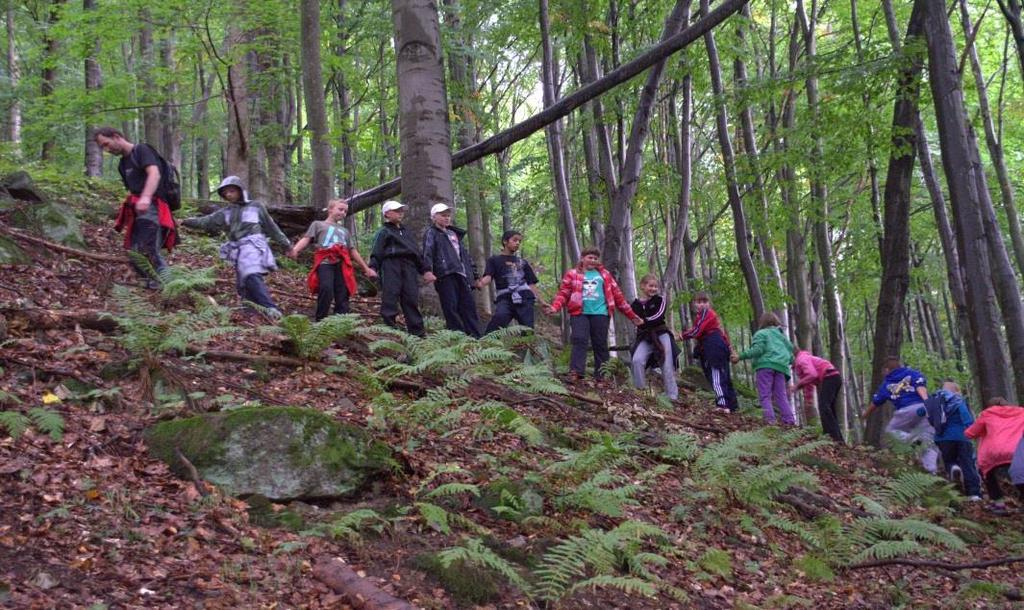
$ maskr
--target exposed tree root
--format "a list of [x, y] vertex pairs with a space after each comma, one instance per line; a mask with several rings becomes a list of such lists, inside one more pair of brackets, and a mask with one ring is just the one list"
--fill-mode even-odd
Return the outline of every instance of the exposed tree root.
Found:
[[326, 584], [337, 593], [345, 597], [354, 608], [362, 610], [415, 610], [414, 606], [383, 591], [369, 580], [358, 575], [353, 569], [338, 558], [323, 558], [316, 563], [313, 569], [313, 573], [316, 578]]

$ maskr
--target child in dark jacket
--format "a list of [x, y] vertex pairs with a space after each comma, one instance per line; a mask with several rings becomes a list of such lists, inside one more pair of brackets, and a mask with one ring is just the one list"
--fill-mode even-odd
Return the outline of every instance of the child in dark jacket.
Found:
[[796, 425], [795, 416], [787, 395], [787, 387], [794, 355], [794, 347], [782, 330], [778, 317], [773, 312], [765, 312], [759, 320], [759, 330], [754, 334], [751, 345], [748, 349], [737, 355], [732, 355], [731, 360], [734, 364], [741, 360], [752, 359], [755, 372], [756, 384], [765, 422], [770, 425], [775, 424], [776, 418], [772, 401], [779, 407], [783, 425]]
[[420, 274], [427, 283], [435, 281], [435, 277], [425, 265], [419, 247], [415, 244], [412, 234], [401, 225], [406, 206], [396, 201], [387, 201], [382, 205], [383, 225], [375, 237], [369, 265], [379, 274], [382, 291], [380, 313], [384, 322], [390, 326], [397, 326], [397, 317], [400, 305], [405, 320], [408, 333], [419, 336], [425, 336], [425, 330], [421, 313], [418, 308]]
[[921, 463], [925, 470], [933, 474], [937, 473], [938, 451], [934, 444], [934, 430], [927, 417], [917, 414], [928, 398], [927, 381], [922, 373], [904, 365], [898, 357], [891, 356], [886, 359], [883, 369], [884, 378], [863, 415], [863, 419], [867, 419], [874, 410], [881, 406], [887, 401], [892, 402], [895, 410], [886, 430], [888, 434], [906, 443], [920, 443], [923, 448], [920, 459]]
[[709, 296], [706, 292], [700, 291], [695, 294], [692, 304], [695, 316], [693, 327], [680, 334], [680, 340], [695, 339], [694, 356], [700, 363], [704, 373], [716, 396], [716, 405], [719, 410], [727, 412], [735, 412], [739, 407], [736, 393], [731, 381], [730, 361], [732, 349], [728, 336], [711, 304]]
[[634, 385], [640, 390], [647, 386], [645, 372], [647, 368], [660, 367], [666, 396], [671, 400], [678, 400], [678, 389], [675, 376], [676, 362], [675, 345], [672, 339], [672, 334], [665, 322], [666, 300], [660, 293], [660, 283], [656, 275], [648, 274], [641, 279], [640, 286], [645, 298], [633, 300], [632, 309], [644, 322], [637, 328], [637, 335], [631, 351], [631, 366]]
[[580, 379], [585, 373], [588, 346], [592, 345], [595, 361], [594, 376], [599, 382], [603, 377], [602, 367], [609, 360], [608, 337], [611, 315], [616, 308], [637, 325], [643, 324], [641, 318], [633, 311], [615, 280], [600, 262], [600, 251], [592, 246], [582, 250], [578, 265], [564, 274], [558, 293], [545, 311], [550, 315], [555, 315], [565, 305], [570, 315], [571, 340], [570, 377]]
[[479, 338], [481, 334], [474, 296], [472, 290], [476, 280], [476, 268], [469, 251], [463, 242], [466, 231], [452, 225], [452, 208], [444, 203], [438, 203], [431, 207], [431, 225], [424, 231], [423, 255], [424, 265], [436, 278], [434, 283], [448, 330], [460, 331], [472, 337]]
[[485, 334], [507, 326], [514, 320], [529, 328], [534, 328], [534, 303], [542, 300], [537, 286], [538, 280], [532, 267], [525, 259], [517, 256], [523, 237], [521, 231], [509, 230], [502, 235], [502, 252], [487, 259], [483, 275], [476, 283], [477, 289], [482, 289], [493, 281], [496, 289], [494, 312], [485, 330]]
[[[929, 402], [934, 401], [941, 419], [932, 422], [935, 433], [935, 443], [941, 454], [947, 477], [956, 482], [972, 501], [980, 501], [981, 480], [976, 467], [973, 445], [965, 435], [965, 429], [974, 423], [974, 418], [957, 384], [951, 381], [945, 381], [941, 390], [929, 398]], [[920, 406], [917, 411], [918, 415], [928, 415], [928, 409]]]
[[342, 223], [347, 215], [348, 203], [343, 199], [333, 199], [328, 202], [326, 220], [312, 222], [304, 235], [289, 252], [288, 256], [294, 259], [311, 243], [315, 243], [313, 266], [307, 278], [307, 286], [311, 294], [317, 295], [317, 305], [315, 317], [318, 321], [330, 315], [332, 300], [335, 314], [349, 314], [349, 298], [357, 292], [353, 261], [359, 265], [367, 277], [376, 279], [377, 273], [367, 265], [359, 253], [348, 231]]
[[268, 236], [275, 242], [285, 247], [291, 247], [291, 242], [275, 223], [262, 203], [250, 200], [242, 182], [237, 176], [227, 176], [217, 188], [218, 194], [231, 204], [202, 217], [185, 219], [181, 224], [186, 227], [209, 232], [225, 232], [228, 240], [220, 249], [221, 258], [235, 265], [237, 289], [243, 300], [251, 301], [264, 308], [267, 316], [276, 319], [283, 315], [271, 297], [263, 276], [278, 267], [268, 242]]

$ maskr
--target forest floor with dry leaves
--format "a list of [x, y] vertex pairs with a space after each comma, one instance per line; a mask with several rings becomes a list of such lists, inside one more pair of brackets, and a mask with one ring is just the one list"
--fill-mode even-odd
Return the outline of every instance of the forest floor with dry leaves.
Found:
[[[657, 449], [668, 434], [684, 435], [702, 449], [724, 442], [730, 433], [761, 428], [757, 414], [724, 416], [714, 411], [706, 395], [689, 389], [672, 409], [628, 388], [623, 379], [602, 388], [584, 382], [565, 394], [539, 395], [510, 391], [482, 379], [461, 391], [466, 399], [500, 399], [543, 434], [544, 443], [532, 443], [509, 429], [482, 426], [480, 414], [468, 412], [442, 429], [393, 419], [381, 425], [377, 396], [360, 379], [319, 366], [292, 366], [283, 361], [238, 362], [165, 353], [163, 362], [194, 400], [143, 399], [143, 383], [113, 331], [89, 322], [97, 312], [114, 311], [113, 285], [138, 283], [127, 265], [93, 260], [22, 242], [34, 263], [0, 267], [0, 306], [6, 318], [6, 336], [0, 339], [0, 389], [4, 409], [24, 412], [41, 405], [62, 415], [65, 427], [59, 441], [31, 427], [15, 441], [0, 429], [0, 606], [18, 608], [344, 608], [359, 602], [314, 577], [313, 568], [326, 557], [340, 557], [375, 587], [419, 607], [546, 607], [491, 571], [472, 569], [469, 582], [442, 582], [423, 558], [478, 538], [526, 575], [545, 552], [583, 529], [607, 532], [626, 520], [653, 524], [666, 535], [655, 550], [667, 560], [647, 563], [648, 581], [663, 584], [652, 597], [597, 585], [545, 604], [561, 608], [767, 608], [1014, 607], [1024, 584], [1019, 564], [960, 570], [894, 565], [873, 568], [825, 567], [828, 557], [781, 524], [828, 519], [845, 524], [866, 514], [856, 496], [873, 496], [895, 473], [908, 471], [908, 458], [885, 451], [823, 444], [793, 459], [791, 467], [818, 480], [809, 495], [761, 508], [709, 488], [691, 459], [669, 459]], [[264, 512], [195, 481], [178, 479], [147, 451], [142, 432], [158, 421], [199, 411], [253, 404], [306, 406], [369, 429], [394, 449], [400, 468], [353, 500], [269, 505]], [[544, 497], [542, 518], [516, 521], [498, 516], [465, 492], [435, 501], [454, 517], [447, 525], [414, 508], [424, 500], [423, 487], [447, 480], [482, 489], [497, 479], [550, 478], [552, 466], [571, 451], [622, 440], [624, 459], [608, 462], [616, 486], [632, 486], [620, 513], [603, 514]], [[991, 517], [976, 503], [931, 508], [910, 502], [893, 510], [893, 518], [916, 516], [949, 529], [965, 542], [964, 550], [939, 550], [927, 557], [963, 564], [1024, 554], [1023, 514]], [[238, 311], [231, 321], [245, 331], [212, 340], [204, 349], [284, 358], [280, 336], [255, 331], [264, 321]], [[214, 259], [210, 241], [186, 235], [187, 241], [170, 259], [172, 266], [218, 267], [219, 284], [207, 294], [221, 304], [236, 305], [231, 272]], [[302, 269], [272, 273], [268, 281], [285, 312], [312, 314], [313, 302], [305, 293]], [[82, 226], [90, 252], [120, 256], [121, 239], [95, 211]], [[315, 527], [356, 510], [370, 510], [372, 526], [330, 535]], [[413, 402], [440, 380], [428, 377], [390, 386], [396, 402]], [[334, 345], [330, 352], [367, 365], [375, 358], [358, 340]], [[372, 324], [376, 302], [360, 297], [352, 306]], [[30, 319], [17, 313], [32, 307], [57, 313]], [[474, 598], [474, 588], [491, 590], [487, 599]], [[818, 438], [806, 430], [799, 443]]]

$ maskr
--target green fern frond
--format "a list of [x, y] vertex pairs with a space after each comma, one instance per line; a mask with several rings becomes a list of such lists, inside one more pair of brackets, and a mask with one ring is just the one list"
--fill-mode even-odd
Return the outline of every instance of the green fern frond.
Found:
[[649, 597], [655, 597], [659, 588], [650, 582], [639, 578], [628, 576], [598, 575], [575, 584], [567, 591], [565, 595], [571, 595], [581, 590], [601, 588], [610, 588], [619, 590], [628, 595], [639, 595]]
[[664, 445], [648, 450], [663, 460], [676, 464], [689, 463], [700, 453], [700, 446], [697, 437], [691, 433], [685, 433], [668, 434], [663, 437]]
[[60, 413], [39, 407], [36, 407], [29, 410], [29, 416], [39, 430], [48, 434], [53, 441], [58, 442], [62, 439], [65, 423], [64, 419]]
[[874, 560], [882, 560], [922, 554], [926, 549], [916, 541], [910, 540], [885, 540], [873, 544], [853, 556], [849, 563], [857, 563]]
[[434, 504], [425, 502], [416, 502], [414, 505], [426, 524], [430, 527], [442, 533], [447, 534], [451, 534], [451, 528], [449, 524], [450, 513], [444, 509]]
[[491, 570], [501, 575], [521, 591], [529, 595], [530, 589], [528, 584], [513, 565], [495, 553], [478, 538], [469, 538], [463, 546], [449, 548], [436, 554], [444, 569], [450, 568], [453, 563], [461, 561]]
[[161, 294], [164, 299], [171, 299], [182, 295], [212, 289], [216, 284], [216, 267], [210, 267], [194, 269], [182, 266], [166, 267], [160, 274], [160, 278], [162, 286]]
[[424, 498], [438, 498], [458, 496], [464, 494], [470, 494], [476, 497], [480, 497], [480, 491], [478, 485], [454, 482], [443, 484], [423, 495]]
[[597, 473], [568, 492], [557, 496], [554, 501], [556, 506], [560, 508], [573, 507], [614, 518], [623, 517], [625, 505], [634, 505], [638, 503], [632, 496], [638, 491], [638, 487], [634, 485], [618, 485], [625, 478], [608, 470], [604, 470]]
[[937, 488], [950, 485], [946, 480], [924, 472], [913, 471], [903, 473], [893, 479], [887, 480], [879, 494], [883, 500], [893, 504], [907, 505], [920, 503], [923, 498], [936, 491]]
[[31, 424], [31, 420], [26, 416], [20, 413], [13, 411], [0, 411], [0, 426], [6, 429], [9, 436], [16, 440], [28, 429]]
[[869, 497], [862, 495], [857, 495], [852, 498], [856, 502], [866, 511], [877, 517], [889, 517], [889, 510], [881, 503]]

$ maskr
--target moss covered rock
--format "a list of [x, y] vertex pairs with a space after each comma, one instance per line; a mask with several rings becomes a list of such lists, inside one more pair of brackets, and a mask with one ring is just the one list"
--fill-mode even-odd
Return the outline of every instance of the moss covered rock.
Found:
[[533, 487], [526, 482], [502, 478], [491, 482], [482, 489], [480, 497], [476, 499], [474, 503], [481, 508], [485, 509], [498, 518], [518, 522], [532, 516], [539, 516], [543, 514], [544, 502], [543, 496]]
[[4, 236], [0, 236], [0, 264], [27, 264], [32, 261], [19, 246], [12, 240]]
[[390, 449], [382, 443], [374, 441], [360, 428], [342, 424], [322, 413], [311, 409], [284, 407], [253, 407], [158, 423], [146, 431], [146, 439], [151, 453], [168, 464], [178, 476], [187, 477], [187, 471], [175, 453], [177, 449], [194, 465], [204, 479], [235, 495], [258, 494], [274, 500], [339, 497], [354, 494], [376, 476], [382, 474], [394, 464]]

